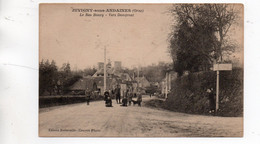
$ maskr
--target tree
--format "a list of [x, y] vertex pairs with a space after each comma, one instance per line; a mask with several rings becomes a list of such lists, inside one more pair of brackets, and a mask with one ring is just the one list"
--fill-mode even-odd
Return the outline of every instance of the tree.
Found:
[[78, 76], [75, 78], [74, 79], [74, 75], [73, 75], [70, 67], [70, 63], [68, 61], [67, 63], [63, 63], [62, 67], [60, 69], [59, 74], [59, 78], [62, 84], [62, 86], [63, 90], [62, 88], [63, 93], [66, 93], [71, 85], [78, 80], [81, 76], [76, 75]]
[[50, 65], [49, 60], [46, 60], [45, 63], [43, 59], [40, 63], [39, 68], [39, 92], [41, 96], [44, 92], [44, 91], [48, 91], [51, 96], [53, 93], [54, 87], [57, 81], [58, 69], [56, 65], [55, 61], [52, 60], [51, 64]]
[[83, 76], [77, 73], [72, 73], [71, 69], [70, 68], [70, 64], [68, 63], [64, 63], [60, 69], [59, 71], [54, 60], [53, 59], [50, 64], [49, 60], [45, 60], [47, 61], [42, 60], [39, 65], [39, 91], [40, 95], [43, 95], [45, 91], [49, 92], [49, 95], [57, 94], [61, 94], [60, 92], [65, 93], [63, 92], [67, 92], [70, 86], [72, 85], [81, 78]]
[[84, 69], [84, 75], [87, 76], [91, 76], [95, 74], [97, 70], [94, 68], [88, 68]]
[[71, 76], [72, 73], [71, 72], [70, 64], [68, 63], [63, 63], [63, 64], [60, 70], [63, 74], [64, 79], [65, 78]]
[[165, 76], [166, 71], [169, 66], [169, 65], [165, 63], [161, 63], [157, 65], [152, 65], [140, 68], [142, 69], [142, 70], [139, 75], [141, 78], [141, 76], [145, 76], [149, 82], [161, 82], [162, 80]]
[[194, 72], [202, 70], [208, 70], [210, 66], [215, 61], [223, 62], [223, 53], [225, 52], [228, 54], [233, 51], [235, 47], [229, 43], [225, 37], [226, 37], [230, 27], [235, 21], [237, 16], [235, 9], [232, 5], [222, 4], [205, 4], [201, 5], [195, 4], [182, 4], [178, 5], [175, 5], [171, 11], [176, 18], [176, 24], [173, 31], [170, 35], [170, 47], [169, 47], [172, 58], [174, 62], [174, 68], [181, 76], [184, 71], [189, 71]]

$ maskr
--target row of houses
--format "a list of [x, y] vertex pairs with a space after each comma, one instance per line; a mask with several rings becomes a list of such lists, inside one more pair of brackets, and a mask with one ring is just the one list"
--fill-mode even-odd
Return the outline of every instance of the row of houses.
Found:
[[[145, 88], [150, 86], [150, 83], [144, 76], [140, 77], [131, 76], [131, 75], [120, 68], [120, 65], [117, 61], [117, 67], [113, 68], [108, 63], [108, 66], [106, 72], [106, 90], [111, 91], [112, 91], [119, 85], [121, 89], [121, 96], [128, 88], [132, 88], [133, 92], [136, 93], [137, 91], [137, 87], [141, 89], [143, 93], [144, 91], [145, 93]], [[84, 92], [87, 89], [98, 92], [101, 95], [103, 95], [105, 91], [104, 86], [104, 69], [102, 65], [102, 63], [99, 63], [98, 69], [94, 75], [90, 76], [84, 76], [70, 87], [70, 90], [76, 93]]]

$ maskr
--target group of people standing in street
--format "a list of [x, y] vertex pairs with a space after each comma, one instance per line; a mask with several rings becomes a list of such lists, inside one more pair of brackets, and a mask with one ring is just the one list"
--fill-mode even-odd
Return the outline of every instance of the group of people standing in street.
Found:
[[[134, 93], [132, 87], [129, 87], [125, 90], [127, 91], [123, 91], [122, 100], [121, 97], [121, 89], [119, 85], [117, 85], [115, 89], [109, 92], [107, 90], [104, 94], [104, 99], [106, 107], [112, 107], [112, 97], [115, 97], [117, 104], [121, 104], [121, 106], [127, 107], [132, 105], [133, 102], [134, 106], [136, 104], [138, 104], [138, 106], [141, 106], [142, 99], [142, 95], [139, 90], [138, 88], [137, 93]], [[87, 88], [85, 91], [85, 96], [87, 104], [88, 106], [90, 101], [91, 95], [91, 91]], [[132, 99], [135, 97], [137, 97], [137, 99], [135, 100]]]
[[113, 92], [111, 93], [115, 95], [117, 104], [121, 104], [121, 106], [129, 106], [133, 103], [131, 102], [136, 102], [133, 100], [134, 99], [132, 98], [137, 96], [138, 105], [141, 106], [142, 98], [142, 96], [140, 92], [138, 90], [137, 93], [134, 93], [132, 87], [129, 87], [125, 90], [127, 91], [123, 91], [123, 95], [122, 102], [121, 101], [121, 90], [119, 85], [117, 85], [117, 86]]

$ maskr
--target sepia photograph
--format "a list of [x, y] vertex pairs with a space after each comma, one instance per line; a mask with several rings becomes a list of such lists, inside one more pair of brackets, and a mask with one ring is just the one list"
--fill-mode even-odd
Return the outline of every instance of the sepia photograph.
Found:
[[244, 4], [229, 3], [213, 4], [126, 4], [54, 3], [40, 3], [39, 8], [39, 94], [38, 131], [40, 137], [237, 137], [244, 137]]

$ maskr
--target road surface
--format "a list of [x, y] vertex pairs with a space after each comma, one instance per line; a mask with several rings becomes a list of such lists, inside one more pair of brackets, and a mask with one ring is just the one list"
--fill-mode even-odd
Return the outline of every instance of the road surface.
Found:
[[[39, 118], [39, 136], [61, 136], [96, 137], [170, 137], [238, 137], [243, 136], [243, 117], [220, 117], [195, 115], [173, 112], [167, 110], [157, 109], [142, 106], [140, 107], [136, 105], [134, 106], [122, 107], [113, 100], [113, 107], [105, 107], [104, 101], [97, 101], [95, 102], [91, 102], [89, 106], [84, 103], [74, 104], [40, 109]], [[144, 102], [151, 99], [147, 96], [143, 98]]]

